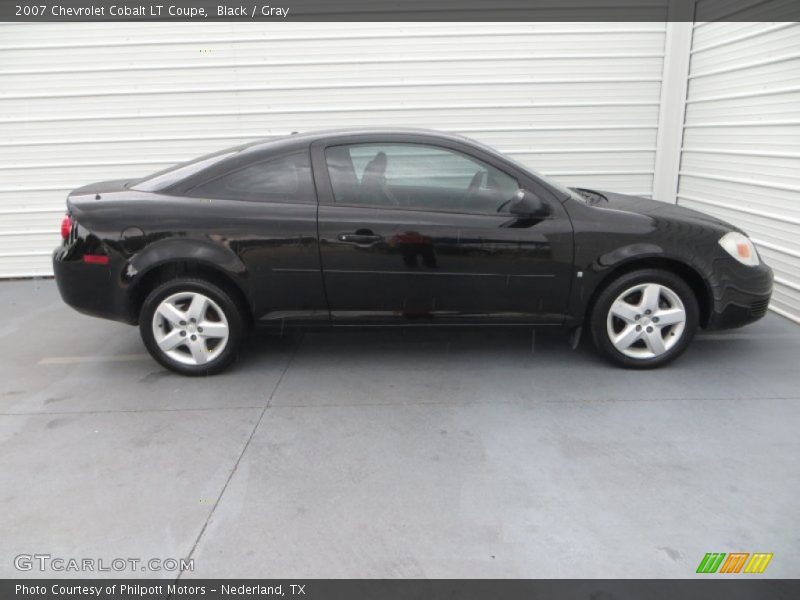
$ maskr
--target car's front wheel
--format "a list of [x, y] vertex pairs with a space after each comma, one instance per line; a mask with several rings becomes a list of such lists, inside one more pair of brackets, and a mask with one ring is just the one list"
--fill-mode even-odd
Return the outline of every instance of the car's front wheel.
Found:
[[652, 368], [664, 365], [678, 357], [688, 346], [698, 329], [699, 313], [697, 300], [691, 288], [683, 279], [671, 272], [657, 269], [647, 269], [627, 273], [610, 283], [598, 296], [590, 316], [590, 324], [594, 343], [601, 353], [616, 363], [629, 368]]
[[243, 332], [243, 321], [239, 306], [225, 289], [205, 280], [192, 278], [180, 278], [161, 284], [148, 295], [142, 306], [139, 322], [140, 332], [145, 345], [154, 359], [167, 368], [185, 375], [209, 375], [221, 372], [236, 359]]

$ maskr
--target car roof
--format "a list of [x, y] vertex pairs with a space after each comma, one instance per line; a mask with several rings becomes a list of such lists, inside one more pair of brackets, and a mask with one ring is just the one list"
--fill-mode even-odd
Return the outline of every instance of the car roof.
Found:
[[312, 143], [316, 141], [333, 137], [354, 136], [366, 135], [375, 136], [416, 135], [434, 137], [456, 141], [470, 141], [461, 135], [422, 128], [397, 128], [363, 127], [361, 128], [345, 128], [309, 131], [310, 132], [295, 132], [291, 134], [264, 138], [245, 145], [248, 152], [274, 149], [276, 147], [286, 144], [292, 144], [300, 142]]
[[[232, 147], [226, 148], [168, 168], [135, 181], [130, 186], [140, 191], [156, 191], [175, 186], [180, 182], [193, 179], [200, 173], [251, 157], [260, 155], [267, 156], [297, 149], [328, 138], [343, 137], [373, 136], [379, 138], [383, 136], [414, 135], [451, 141], [470, 142], [465, 137], [422, 128], [341, 128], [288, 134], [266, 137]], [[207, 167], [199, 166], [208, 161], [211, 161]]]

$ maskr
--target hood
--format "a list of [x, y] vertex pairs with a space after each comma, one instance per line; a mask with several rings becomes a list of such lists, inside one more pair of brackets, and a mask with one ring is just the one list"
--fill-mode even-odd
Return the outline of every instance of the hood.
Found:
[[663, 220], [677, 221], [715, 227], [722, 231], [740, 231], [738, 228], [722, 220], [707, 214], [685, 207], [640, 197], [610, 192], [599, 192], [606, 199], [598, 198], [591, 205], [600, 208], [608, 208], [647, 216]]

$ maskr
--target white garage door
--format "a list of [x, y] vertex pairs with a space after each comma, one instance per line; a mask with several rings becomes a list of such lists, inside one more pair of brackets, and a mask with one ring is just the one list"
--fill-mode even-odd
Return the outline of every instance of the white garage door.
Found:
[[142, 175], [199, 154], [266, 135], [319, 128], [366, 125], [431, 127], [473, 136], [571, 184], [649, 195], [652, 188], [665, 36], [665, 23], [527, 23], [308, 24], [230, 23], [143, 23], [83, 24], [0, 24], [0, 277], [50, 274], [49, 252], [58, 242], [57, 232], [67, 190], [92, 181]]
[[679, 204], [716, 215], [741, 227], [750, 234], [763, 257], [775, 270], [776, 284], [771, 307], [777, 312], [800, 322], [800, 23], [700, 23], [694, 27], [678, 196]]

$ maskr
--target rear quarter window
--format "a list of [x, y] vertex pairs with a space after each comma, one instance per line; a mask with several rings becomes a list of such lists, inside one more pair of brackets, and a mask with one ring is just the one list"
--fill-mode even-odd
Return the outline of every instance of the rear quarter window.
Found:
[[295, 153], [254, 163], [216, 177], [192, 188], [187, 195], [193, 197], [268, 202], [315, 203], [316, 200], [309, 156], [304, 152]]

